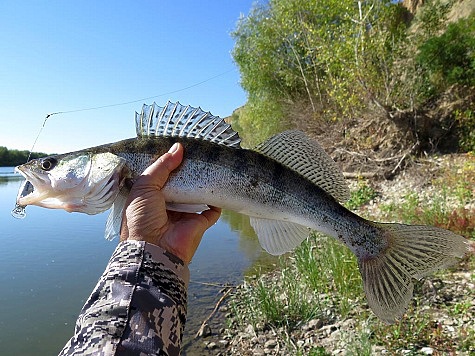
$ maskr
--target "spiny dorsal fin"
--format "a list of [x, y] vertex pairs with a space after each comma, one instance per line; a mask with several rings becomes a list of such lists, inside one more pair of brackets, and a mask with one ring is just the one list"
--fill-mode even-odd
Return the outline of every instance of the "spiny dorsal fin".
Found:
[[239, 148], [241, 140], [237, 132], [232, 129], [221, 117], [212, 115], [210, 112], [205, 112], [200, 108], [194, 108], [190, 106], [184, 106], [177, 102], [175, 103], [167, 102], [163, 108], [154, 103], [151, 105], [143, 105], [141, 113], [135, 113], [136, 131], [138, 136], [158, 136], [195, 138], [205, 140], [219, 144]]
[[316, 141], [309, 138], [303, 132], [295, 130], [290, 130], [278, 134], [270, 138], [256, 147], [256, 151], [276, 160], [304, 176], [341, 202], [348, 200], [350, 196], [349, 189], [341, 172], [333, 160]]

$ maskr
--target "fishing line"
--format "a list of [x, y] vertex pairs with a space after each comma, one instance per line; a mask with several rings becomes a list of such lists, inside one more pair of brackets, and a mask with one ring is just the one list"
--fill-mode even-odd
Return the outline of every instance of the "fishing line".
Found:
[[172, 94], [190, 89], [225, 75], [235, 70], [237, 70], [233, 68], [226, 71], [211, 77], [199, 82], [180, 89], [175, 90], [152, 96], [144, 98], [123, 102], [105, 105], [96, 106], [77, 109], [65, 111], [60, 111], [51, 113], [46, 115], [42, 125], [38, 133], [30, 150], [27, 161], [29, 161], [32, 153], [37, 142], [45, 126], [47, 121], [51, 116], [58, 115], [88, 111], [98, 110], [106, 108], [121, 106], [144, 101]]

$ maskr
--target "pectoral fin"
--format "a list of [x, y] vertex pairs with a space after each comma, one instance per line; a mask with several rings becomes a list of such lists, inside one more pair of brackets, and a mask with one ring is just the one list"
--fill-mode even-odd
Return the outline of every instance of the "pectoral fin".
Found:
[[116, 237], [120, 237], [120, 230], [121, 228], [123, 211], [126, 203], [129, 192], [129, 189], [125, 187], [122, 187], [119, 192], [111, 208], [108, 218], [106, 222], [105, 237], [108, 240], [112, 240]]
[[167, 210], [179, 212], [190, 213], [199, 213], [206, 210], [210, 210], [209, 209], [208, 205], [204, 204], [189, 204], [169, 203], [167, 201], [166, 206]]

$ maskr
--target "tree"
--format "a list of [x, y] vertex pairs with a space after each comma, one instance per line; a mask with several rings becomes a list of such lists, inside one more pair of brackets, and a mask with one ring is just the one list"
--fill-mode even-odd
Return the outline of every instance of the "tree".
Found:
[[[335, 119], [356, 114], [365, 108], [369, 97], [385, 103], [395, 89], [389, 78], [394, 57], [393, 50], [403, 41], [404, 23], [400, 18], [401, 6], [390, 1], [318, 0], [270, 0], [267, 5], [255, 6], [249, 16], [241, 19], [233, 35], [236, 41], [233, 56], [241, 71], [242, 86], [248, 93], [248, 104], [244, 110], [250, 131], [254, 132], [262, 118], [262, 112], [269, 114], [269, 107], [280, 117], [295, 105], [308, 105], [313, 116]], [[278, 130], [290, 123], [280, 124], [274, 117], [270, 130]]]
[[28, 158], [33, 159], [48, 156], [48, 154], [39, 152], [34, 152], [30, 153], [29, 151], [23, 150], [22, 151], [16, 150], [10, 150], [6, 147], [0, 145], [0, 166], [16, 166], [27, 162]]

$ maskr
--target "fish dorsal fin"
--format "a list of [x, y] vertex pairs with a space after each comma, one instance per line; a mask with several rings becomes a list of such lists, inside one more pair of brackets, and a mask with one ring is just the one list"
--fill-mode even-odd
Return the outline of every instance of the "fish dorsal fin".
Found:
[[141, 113], [135, 113], [136, 129], [138, 136], [156, 136], [179, 137], [184, 137], [200, 139], [232, 147], [239, 148], [241, 140], [237, 132], [232, 129], [221, 117], [212, 115], [210, 112], [205, 112], [200, 108], [194, 108], [190, 106], [184, 106], [177, 102], [172, 104], [169, 100], [163, 108], [154, 103], [151, 105], [143, 105]]
[[303, 132], [295, 130], [289, 130], [278, 134], [270, 138], [256, 147], [255, 150], [281, 163], [302, 175], [341, 202], [348, 200], [350, 196], [349, 188], [346, 184], [345, 179], [337, 165], [332, 159], [316, 141], [309, 138]]
[[301, 244], [304, 239], [309, 236], [309, 229], [304, 226], [290, 222], [254, 217], [250, 217], [250, 223], [257, 235], [261, 245], [269, 254], [276, 255], [280, 255], [284, 253], [289, 252]]

